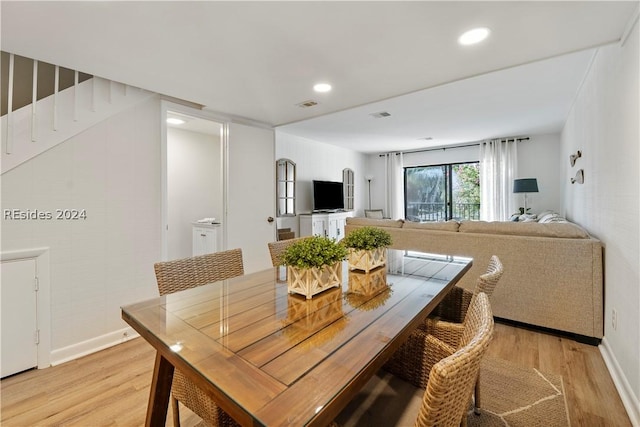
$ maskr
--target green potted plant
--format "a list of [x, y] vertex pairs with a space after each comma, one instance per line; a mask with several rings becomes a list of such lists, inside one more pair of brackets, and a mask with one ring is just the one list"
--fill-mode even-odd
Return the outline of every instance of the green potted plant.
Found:
[[308, 300], [314, 295], [329, 288], [341, 285], [342, 273], [342, 261], [346, 258], [348, 251], [344, 246], [329, 238], [320, 236], [314, 236], [300, 240], [286, 249], [282, 258], [283, 264], [287, 266], [287, 283], [289, 292], [304, 295]]
[[386, 248], [392, 244], [392, 239], [390, 234], [386, 231], [380, 228], [368, 226], [366, 226], [353, 230], [340, 242], [349, 249], [348, 259], [350, 268], [368, 272], [373, 269], [386, 263]]

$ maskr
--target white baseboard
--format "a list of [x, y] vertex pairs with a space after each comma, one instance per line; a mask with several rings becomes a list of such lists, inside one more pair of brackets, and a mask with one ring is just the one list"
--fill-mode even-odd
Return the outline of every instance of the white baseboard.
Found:
[[51, 351], [51, 366], [58, 365], [96, 352], [104, 349], [127, 341], [140, 335], [136, 331], [128, 327], [113, 332], [59, 349]]
[[599, 346], [600, 351], [625, 408], [630, 419], [632, 426], [636, 427], [640, 427], [640, 401], [633, 391], [614, 355], [605, 336]]

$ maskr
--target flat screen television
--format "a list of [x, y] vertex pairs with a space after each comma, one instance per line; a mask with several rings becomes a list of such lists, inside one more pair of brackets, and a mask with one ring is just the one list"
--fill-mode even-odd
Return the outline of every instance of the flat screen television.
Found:
[[342, 182], [323, 181], [315, 180], [313, 182], [313, 211], [335, 211], [344, 209], [343, 184]]

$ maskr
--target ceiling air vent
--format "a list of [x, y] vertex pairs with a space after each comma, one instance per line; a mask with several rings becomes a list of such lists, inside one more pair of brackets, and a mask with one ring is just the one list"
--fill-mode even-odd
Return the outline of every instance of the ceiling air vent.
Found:
[[383, 118], [391, 116], [391, 114], [385, 111], [381, 111], [383, 112], [380, 112], [369, 114], [375, 118]]
[[306, 101], [302, 102], [296, 105], [301, 108], [306, 108], [315, 106], [319, 103], [318, 102], [311, 100]]

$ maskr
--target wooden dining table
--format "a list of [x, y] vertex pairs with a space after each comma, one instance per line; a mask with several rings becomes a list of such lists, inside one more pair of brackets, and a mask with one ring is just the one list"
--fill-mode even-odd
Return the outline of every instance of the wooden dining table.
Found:
[[284, 267], [278, 267], [182, 291], [122, 307], [122, 318], [157, 350], [146, 420], [146, 426], [165, 426], [174, 367], [179, 369], [215, 400], [217, 404], [243, 426], [327, 426], [442, 299], [447, 292], [471, 268], [472, 260], [468, 258], [389, 249], [386, 265], [368, 273], [349, 270], [345, 262], [342, 268], [342, 286], [327, 290], [310, 299], [288, 292]]

